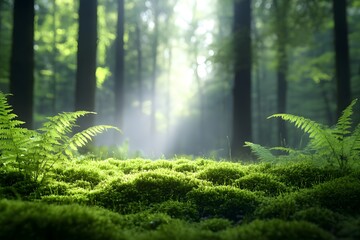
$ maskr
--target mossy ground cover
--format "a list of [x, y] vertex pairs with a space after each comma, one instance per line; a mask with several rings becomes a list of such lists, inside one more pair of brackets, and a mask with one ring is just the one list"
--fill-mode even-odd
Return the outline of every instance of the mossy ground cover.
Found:
[[141, 159], [118, 160], [114, 159], [99, 160], [83, 159], [56, 163], [44, 183], [32, 182], [5, 165], [0, 168], [0, 239], [174, 239], [311, 239], [360, 239], [360, 172], [357, 168], [345, 172], [335, 168], [323, 167], [305, 162], [281, 164], [245, 164], [204, 159], [147, 160]]

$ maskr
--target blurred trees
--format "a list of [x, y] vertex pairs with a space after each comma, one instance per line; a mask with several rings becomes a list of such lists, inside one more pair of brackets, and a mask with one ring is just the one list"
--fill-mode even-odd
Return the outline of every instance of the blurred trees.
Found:
[[339, 118], [342, 114], [342, 111], [351, 103], [350, 80], [349, 52], [348, 34], [347, 15], [347, 1], [340, 1], [332, 0], [333, 7], [334, 29], [335, 60], [335, 68], [337, 88], [337, 115]]
[[33, 127], [33, 106], [34, 72], [33, 74], [34, 66], [34, 19], [35, 15], [34, 4], [34, 0], [14, 0], [13, 17], [12, 44], [11, 56], [10, 75], [10, 91], [14, 96], [12, 97], [10, 102], [13, 107], [15, 114], [17, 114], [20, 120], [25, 121], [25, 125], [28, 129]]
[[[94, 111], [95, 109], [96, 74], [96, 65], [97, 57], [96, 59], [97, 45], [97, 0], [80, 0], [79, 11], [78, 45], [77, 56], [77, 69], [75, 91], [75, 110], [81, 110]], [[94, 115], [89, 115], [78, 120], [80, 127], [80, 131], [94, 125]]]
[[125, 94], [124, 85], [124, 54], [125, 56], [124, 47], [124, 29], [125, 25], [124, 20], [125, 19], [124, 14], [124, 0], [118, 0], [117, 5], [118, 9], [117, 14], [117, 27], [115, 43], [115, 85], [114, 89], [115, 101], [114, 106], [115, 104], [115, 118], [116, 126], [121, 129], [123, 127], [124, 111], [125, 104], [124, 103], [124, 92]]
[[[98, 112], [95, 122], [116, 125], [122, 122], [122, 128], [131, 150], [141, 150], [149, 156], [158, 156], [162, 154], [187, 154], [226, 157], [239, 155], [245, 140], [250, 140], [265, 145], [278, 145], [279, 138], [284, 145], [299, 146], [297, 131], [280, 124], [265, 117], [277, 112], [286, 112], [305, 116], [327, 124], [333, 124], [337, 113], [338, 100], [360, 96], [360, 44], [360, 0], [347, 0], [347, 9], [333, 6], [333, 2], [324, 0], [315, 1], [305, 0], [284, 1], [276, 0], [255, 0], [251, 1], [219, 0], [196, 1], [192, 0], [97, 0], [97, 7], [87, 11], [86, 16], [92, 19], [83, 23], [92, 27], [92, 35], [84, 38], [89, 50], [81, 50], [83, 45], [81, 37], [83, 15], [79, 15], [80, 3], [87, 8], [96, 1], [46, 0], [36, 0], [35, 5], [34, 49], [35, 53], [34, 77], [34, 122], [36, 126], [47, 116], [58, 112], [79, 109], [94, 110]], [[11, 37], [13, 7], [15, 0], [0, 0], [0, 86], [2, 91], [9, 91], [10, 60], [11, 44], [16, 42]], [[344, 22], [336, 26], [333, 10], [342, 10], [342, 20], [347, 13], [349, 61], [349, 84], [335, 73], [334, 29], [344, 29]], [[239, 16], [253, 19], [246, 22], [247, 32], [235, 31], [234, 24], [242, 21]], [[98, 144], [122, 145], [106, 135], [98, 140]], [[235, 8], [246, 3], [243, 14], [237, 14]], [[22, 61], [28, 59], [29, 55], [22, 54]], [[344, 93], [342, 97], [337, 97], [337, 90]], [[340, 90], [343, 85], [350, 93]], [[81, 77], [84, 83], [75, 83]], [[84, 53], [87, 57], [77, 60]], [[341, 78], [341, 86], [336, 84]]]
[[245, 141], [252, 141], [251, 99], [251, 73], [252, 69], [251, 34], [251, 0], [234, 0], [234, 26], [233, 30], [234, 38], [234, 68], [235, 70], [233, 88], [233, 114], [232, 147], [232, 156], [238, 158], [245, 155], [248, 149], [244, 148]]

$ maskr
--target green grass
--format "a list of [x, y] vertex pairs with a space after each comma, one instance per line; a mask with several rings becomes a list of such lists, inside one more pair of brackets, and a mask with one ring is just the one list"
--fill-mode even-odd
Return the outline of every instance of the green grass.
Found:
[[207, 159], [198, 159], [152, 160], [140, 159], [118, 160], [114, 159], [96, 160], [82, 158], [56, 163], [48, 173], [46, 181], [40, 184], [25, 178], [10, 166], [1, 166], [0, 171], [0, 239], [140, 239], [214, 239], [218, 240], [237, 239], [359, 239], [360, 233], [360, 172], [356, 167], [345, 173], [338, 168], [322, 167], [305, 162], [272, 165], [267, 163], [247, 164], [228, 162], [219, 162]]

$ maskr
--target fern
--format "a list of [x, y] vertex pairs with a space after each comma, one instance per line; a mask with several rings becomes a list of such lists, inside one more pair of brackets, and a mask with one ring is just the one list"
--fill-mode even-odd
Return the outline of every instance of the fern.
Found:
[[13, 113], [11, 106], [7, 103], [7, 95], [0, 92], [0, 162], [3, 166], [8, 165], [23, 173], [25, 177], [34, 181], [38, 181], [42, 182], [45, 178], [47, 173], [56, 162], [68, 159], [69, 157], [73, 157], [73, 153], [81, 147], [85, 146], [96, 135], [111, 128], [120, 131], [117, 127], [105, 125], [94, 126], [80, 132], [69, 138], [77, 119], [88, 114], [96, 114], [93, 112], [84, 111], [70, 112], [64, 112], [52, 117], [48, 117], [46, 122], [36, 131], [20, 127], [24, 123], [16, 119], [17, 116]]
[[[356, 98], [343, 112], [339, 118], [336, 125], [332, 128], [303, 117], [290, 114], [274, 114], [267, 118], [280, 118], [291, 123], [309, 135], [310, 141], [308, 147], [315, 157], [316, 158], [326, 158], [331, 165], [335, 160], [340, 168], [344, 170], [349, 167], [349, 161], [355, 160], [359, 160], [360, 150], [360, 124], [357, 125], [353, 132], [351, 132], [352, 122], [353, 108], [357, 101]], [[293, 154], [297, 153], [305, 156], [309, 155], [309, 151], [298, 151], [287, 148], [275, 147], [277, 148], [267, 149], [270, 154], [270, 150], [281, 150]], [[264, 148], [255, 144], [245, 144], [250, 147], [257, 155], [264, 154]], [[272, 159], [273, 156], [261, 155], [267, 159]]]
[[252, 152], [253, 153], [257, 156], [260, 161], [267, 162], [273, 162], [277, 159], [276, 158], [271, 152], [270, 149], [267, 148], [258, 144], [257, 144], [250, 142], [245, 142], [245, 146], [250, 148]]

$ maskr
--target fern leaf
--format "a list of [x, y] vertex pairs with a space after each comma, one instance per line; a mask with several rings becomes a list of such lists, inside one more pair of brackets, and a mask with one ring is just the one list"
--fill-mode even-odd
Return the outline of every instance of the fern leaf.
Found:
[[333, 132], [340, 140], [344, 139], [345, 136], [351, 133], [350, 130], [352, 126], [352, 120], [351, 118], [353, 114], [353, 106], [356, 104], [357, 100], [358, 99], [354, 99], [348, 107], [344, 110], [343, 111], [341, 116], [340, 116], [334, 129]]
[[257, 156], [260, 161], [269, 162], [273, 162], [277, 159], [276, 158], [271, 152], [268, 148], [261, 146], [261, 145], [250, 142], [245, 142], [245, 146], [248, 147], [250, 147], [251, 151]]
[[319, 149], [326, 148], [330, 147], [337, 143], [336, 139], [328, 132], [325, 130], [327, 127], [314, 121], [300, 116], [296, 116], [291, 114], [275, 114], [268, 117], [268, 119], [273, 118], [280, 118], [291, 123], [292, 123], [298, 128], [302, 130], [306, 133], [308, 133], [314, 147], [315, 148], [319, 150]]
[[68, 143], [68, 147], [75, 151], [80, 147], [81, 147], [85, 146], [88, 142], [92, 140], [92, 137], [109, 129], [113, 129], [118, 131], [120, 132], [122, 131], [118, 128], [113, 126], [105, 125], [98, 125], [96, 126], [90, 127], [80, 132], [75, 134], [72, 138], [69, 139]]

